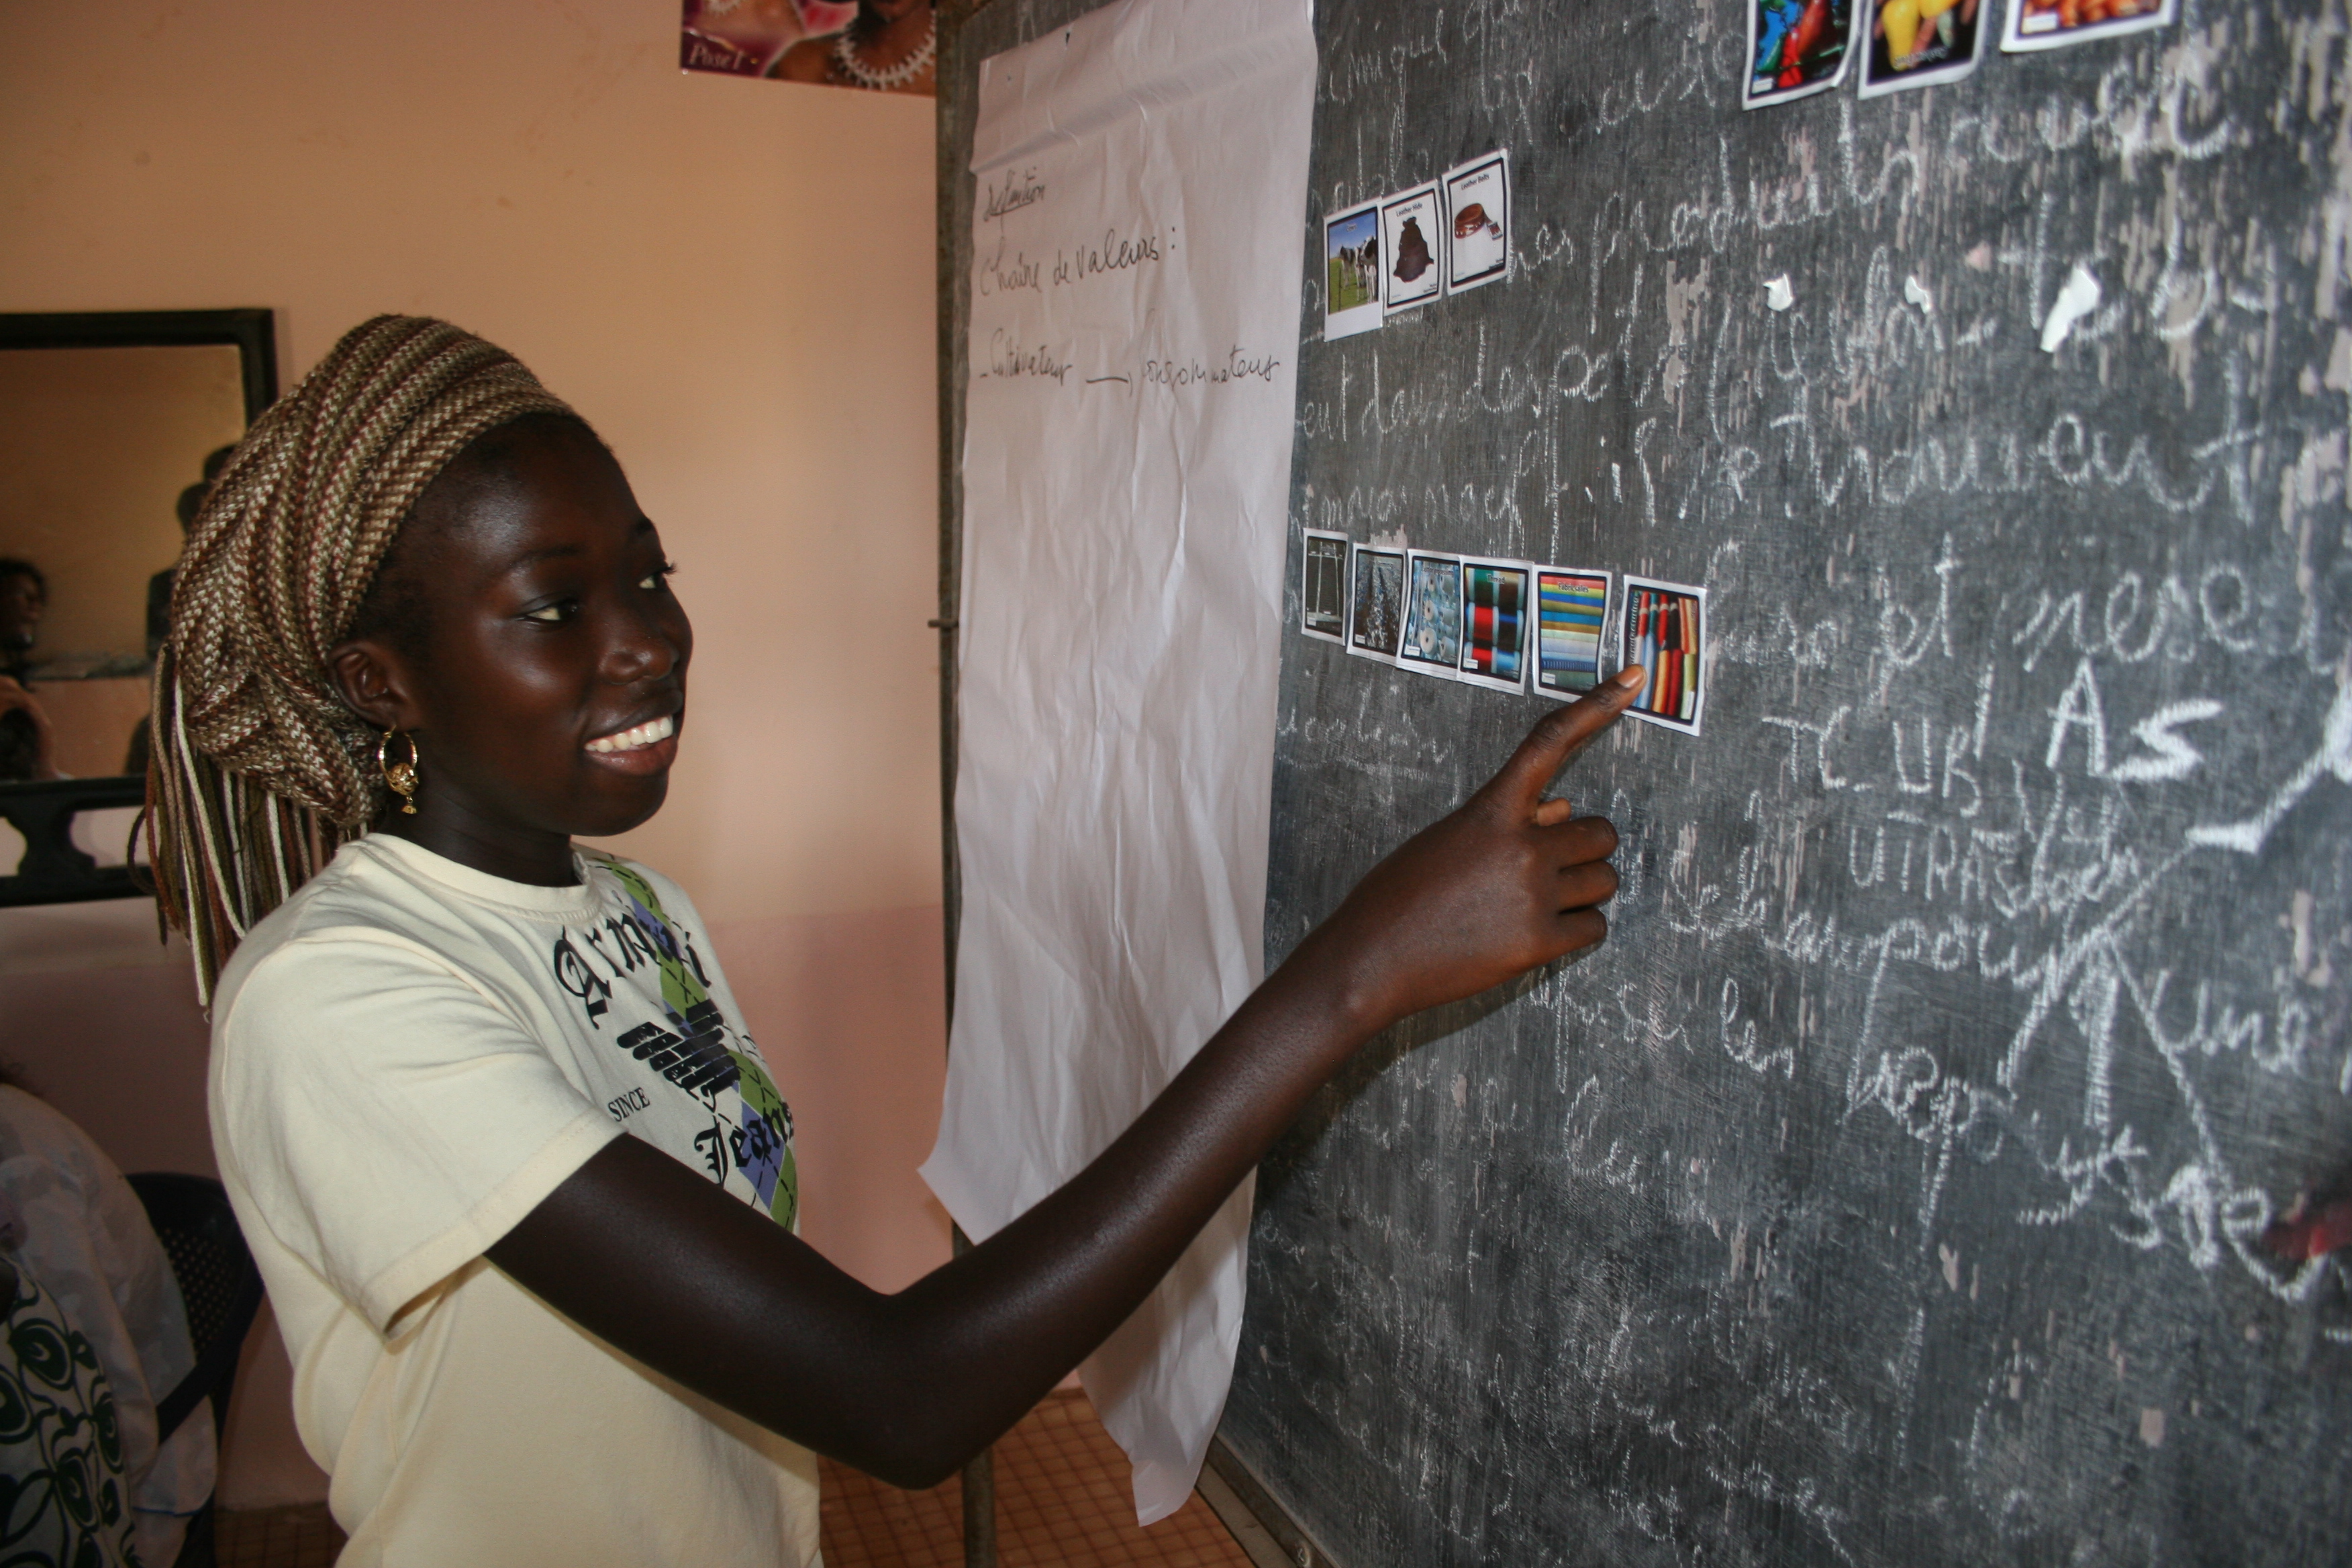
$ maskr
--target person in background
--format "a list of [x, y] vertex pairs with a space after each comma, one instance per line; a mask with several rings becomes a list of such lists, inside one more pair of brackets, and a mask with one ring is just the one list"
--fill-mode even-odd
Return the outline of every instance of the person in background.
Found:
[[79, 1126], [0, 1072], [0, 1451], [5, 1563], [68, 1568], [170, 1568], [180, 1553], [188, 1521], [213, 1493], [216, 1467], [216, 1428], [202, 1405], [159, 1444], [155, 1405], [194, 1370], [195, 1355], [178, 1285], [142, 1205], [116, 1166]]
[[42, 781], [59, 777], [54, 760], [54, 734], [49, 719], [28, 687], [29, 657], [47, 605], [47, 581], [37, 566], [22, 558], [0, 557], [0, 782]]
[[[168, 634], [170, 597], [175, 569], [167, 567], [152, 574], [147, 589], [145, 623], [146, 652], [152, 661]], [[202, 462], [202, 479], [185, 487], [176, 499], [175, 509], [184, 541], [215, 480], [235, 449], [234, 444], [215, 448]], [[140, 766], [126, 771], [143, 772], [143, 761]]]
[[[176, 568], [167, 567], [152, 574], [147, 587], [145, 623], [145, 653], [152, 665], [168, 634], [170, 601]], [[211, 487], [236, 447], [232, 445], [215, 448], [203, 461], [203, 479], [183, 489], [176, 500], [177, 517], [184, 542]], [[151, 719], [144, 714], [136, 722], [127, 747], [121, 772], [129, 776], [146, 773], [151, 752]]]

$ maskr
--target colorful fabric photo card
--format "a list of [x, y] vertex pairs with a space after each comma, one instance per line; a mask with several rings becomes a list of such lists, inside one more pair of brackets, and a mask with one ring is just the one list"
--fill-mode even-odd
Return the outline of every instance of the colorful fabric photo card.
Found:
[[1347, 645], [1349, 654], [1395, 664], [1403, 632], [1405, 552], [1402, 549], [1356, 545], [1351, 549]]
[[1462, 653], [1462, 563], [1458, 556], [1407, 552], [1407, 608], [1402, 644], [1396, 658], [1400, 666], [1441, 679], [1455, 679]]
[[2168, 26], [2175, 17], [2179, 0], [2009, 0], [2001, 47], [2007, 52], [2029, 52], [2051, 49]]
[[1566, 701], [1593, 689], [1602, 677], [1603, 645], [1608, 626], [1612, 574], [1605, 570], [1542, 566], [1536, 570], [1537, 639], [1532, 687], [1538, 694]]
[[1347, 574], [1349, 543], [1344, 535], [1307, 529], [1303, 540], [1300, 585], [1301, 631], [1307, 636], [1336, 643], [1346, 642]]
[[1640, 664], [1646, 673], [1645, 683], [1626, 710], [1636, 719], [1695, 735], [1699, 732], [1705, 695], [1705, 588], [1627, 575], [1622, 580], [1621, 659], [1624, 665]]
[[1962, 79], [1977, 68], [1981, 33], [1979, 17], [1990, 0], [1873, 0], [1869, 34], [1860, 51], [1863, 61], [1860, 96], [1865, 98]]
[[1466, 557], [1460, 563], [1461, 647], [1456, 678], [1466, 683], [1492, 689], [1520, 693], [1527, 686], [1531, 637], [1532, 569], [1527, 563]]
[[1852, 51], [1850, 47], [1856, 0], [1746, 0], [1749, 67], [1743, 90], [1743, 106], [1751, 109], [1789, 101], [1832, 89], [1843, 81]]

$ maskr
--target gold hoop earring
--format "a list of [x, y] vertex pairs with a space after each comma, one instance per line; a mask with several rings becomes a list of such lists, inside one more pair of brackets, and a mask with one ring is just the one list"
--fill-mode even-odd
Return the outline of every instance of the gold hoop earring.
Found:
[[[401, 812], [405, 815], [415, 815], [417, 811], [412, 801], [419, 782], [418, 765], [419, 754], [413, 737], [394, 729], [387, 729], [379, 745], [377, 762], [387, 787], [402, 798]], [[406, 762], [388, 761], [389, 743], [396, 733], [406, 742], [410, 755]]]

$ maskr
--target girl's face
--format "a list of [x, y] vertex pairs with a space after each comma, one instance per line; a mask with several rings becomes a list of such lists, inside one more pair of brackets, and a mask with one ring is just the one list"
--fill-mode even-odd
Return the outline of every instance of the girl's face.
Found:
[[407, 731], [417, 741], [423, 778], [415, 819], [389, 819], [429, 840], [453, 835], [494, 854], [531, 853], [551, 838], [609, 836], [639, 826], [661, 806], [683, 720], [691, 626], [667, 582], [669, 570], [654, 525], [643, 514], [616, 463], [590, 434], [568, 421], [534, 420], [492, 434], [482, 458], [470, 454], [430, 485], [406, 524], [376, 589], [400, 600], [402, 632], [356, 639], [337, 649], [331, 662], [352, 707], [376, 724]]

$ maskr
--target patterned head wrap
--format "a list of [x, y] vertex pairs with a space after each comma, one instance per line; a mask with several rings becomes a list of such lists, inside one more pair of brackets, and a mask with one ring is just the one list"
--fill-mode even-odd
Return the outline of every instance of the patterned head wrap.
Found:
[[572, 414], [508, 353], [442, 321], [385, 315], [362, 323], [255, 424], [220, 472], [192, 526], [173, 580], [168, 639], [157, 657], [153, 679], [147, 828], [162, 915], [190, 938], [203, 1000], [243, 935], [375, 818], [386, 800], [372, 730], [342, 703], [330, 678], [326, 655], [347, 636], [398, 530], [425, 488], [477, 437], [529, 414]]

